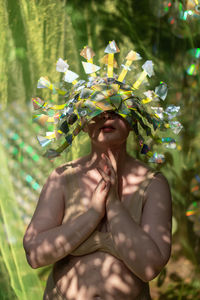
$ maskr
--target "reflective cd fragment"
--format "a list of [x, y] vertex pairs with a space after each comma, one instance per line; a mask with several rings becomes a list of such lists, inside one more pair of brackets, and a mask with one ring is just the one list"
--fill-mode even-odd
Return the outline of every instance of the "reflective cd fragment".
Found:
[[84, 69], [86, 74], [91, 74], [96, 72], [100, 70], [100, 67], [94, 64], [87, 62], [82, 62]]
[[149, 3], [150, 8], [154, 16], [158, 17], [159, 18], [160, 18], [167, 14], [172, 5], [172, 1], [170, 0], [160, 0], [154, 1], [156, 0], [150, 0]]
[[76, 80], [79, 76], [79, 75], [69, 70], [68, 69], [64, 76], [64, 81], [69, 82], [67, 83], [71, 83]]
[[158, 154], [156, 151], [151, 158], [150, 157], [148, 161], [151, 163], [158, 163], [159, 164], [164, 162], [165, 160], [165, 156], [162, 154]]
[[179, 134], [183, 127], [181, 123], [177, 121], [170, 121], [169, 123], [170, 127], [174, 133], [178, 135]]
[[186, 216], [193, 222], [199, 221], [200, 223], [200, 202], [196, 202], [196, 201], [191, 204], [190, 205], [188, 208], [186, 212]]
[[196, 201], [192, 203], [189, 207], [186, 212], [186, 217], [187, 215], [188, 219], [194, 223], [193, 228], [194, 231], [196, 235], [200, 236], [200, 202], [196, 202]]
[[160, 99], [165, 100], [167, 96], [168, 90], [167, 84], [163, 82], [161, 82], [160, 85], [155, 88], [155, 94], [159, 96], [159, 98], [162, 98]]
[[197, 2], [192, 0], [188, 0], [183, 3], [180, 1], [176, 1], [173, 5], [171, 10], [170, 11], [169, 23], [171, 24], [172, 33], [176, 36], [180, 38], [186, 38], [200, 34], [200, 15], [197, 8], [196, 3]]
[[178, 113], [180, 110], [180, 106], [171, 105], [167, 107], [165, 111], [165, 115], [166, 114], [168, 115], [168, 119], [170, 120], [174, 118], [178, 115]]
[[112, 54], [120, 52], [120, 51], [115, 41], [114, 40], [110, 42], [109, 43], [106, 48], [104, 52], [110, 54]]
[[194, 48], [189, 50], [188, 49], [185, 61], [185, 69], [188, 75], [193, 76], [195, 76], [199, 74], [200, 60], [200, 48]]
[[56, 64], [56, 70], [59, 72], [66, 72], [69, 66], [62, 58], [59, 58]]
[[191, 181], [191, 188], [190, 190], [192, 194], [196, 197], [200, 197], [200, 177], [199, 175], [195, 175], [195, 176]]
[[153, 64], [154, 63], [150, 60], [147, 60], [142, 66], [143, 69], [148, 75], [150, 77], [154, 75]]

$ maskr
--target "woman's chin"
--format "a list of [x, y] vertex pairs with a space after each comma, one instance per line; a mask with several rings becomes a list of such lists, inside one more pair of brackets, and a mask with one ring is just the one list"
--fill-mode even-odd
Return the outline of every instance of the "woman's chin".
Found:
[[94, 144], [98, 147], [104, 148], [117, 147], [121, 147], [124, 143], [125, 141], [122, 139], [116, 138], [116, 139], [112, 137], [104, 136], [95, 141], [93, 141], [93, 145]]

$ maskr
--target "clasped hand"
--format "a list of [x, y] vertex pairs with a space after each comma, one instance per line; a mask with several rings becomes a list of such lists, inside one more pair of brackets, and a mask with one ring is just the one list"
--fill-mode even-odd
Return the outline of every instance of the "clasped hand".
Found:
[[103, 167], [98, 167], [97, 169], [101, 175], [101, 179], [97, 185], [93, 193], [92, 202], [92, 204], [95, 209], [100, 215], [102, 218], [105, 214], [105, 212], [110, 203], [116, 201], [120, 201], [119, 192], [118, 178], [117, 169], [117, 162], [113, 154], [109, 149], [108, 152], [108, 156], [102, 153]]

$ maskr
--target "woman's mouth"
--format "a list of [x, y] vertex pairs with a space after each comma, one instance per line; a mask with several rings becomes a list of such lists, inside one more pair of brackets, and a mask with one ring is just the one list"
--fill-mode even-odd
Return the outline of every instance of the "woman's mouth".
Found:
[[113, 126], [103, 126], [101, 129], [102, 132], [107, 133], [113, 132], [115, 129]]

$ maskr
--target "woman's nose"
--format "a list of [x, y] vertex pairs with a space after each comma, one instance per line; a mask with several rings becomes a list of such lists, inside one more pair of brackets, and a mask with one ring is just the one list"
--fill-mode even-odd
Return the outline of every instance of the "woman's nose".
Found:
[[114, 115], [113, 112], [110, 112], [106, 111], [102, 113], [102, 117], [104, 120], [111, 119], [115, 116]]

